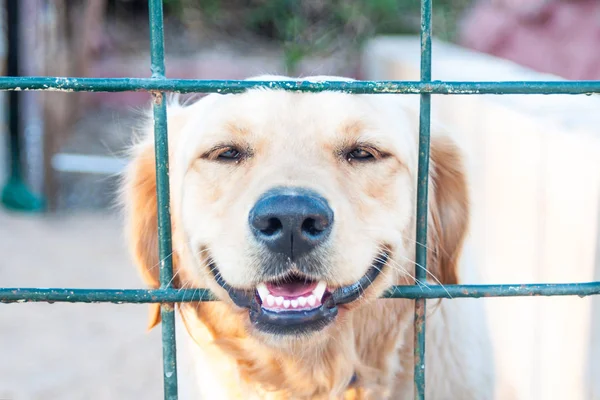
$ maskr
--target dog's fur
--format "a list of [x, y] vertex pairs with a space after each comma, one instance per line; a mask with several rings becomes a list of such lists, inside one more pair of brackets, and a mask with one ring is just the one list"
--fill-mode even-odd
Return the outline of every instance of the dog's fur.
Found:
[[[168, 114], [174, 277], [175, 288], [208, 287], [223, 301], [177, 306], [187, 332], [197, 346], [192, 350], [199, 389], [207, 399], [403, 399], [413, 397], [413, 300], [385, 300], [377, 299], [390, 284], [414, 284], [416, 184], [418, 149], [418, 111], [413, 103], [418, 96], [354, 95], [339, 92], [295, 93], [278, 90], [254, 89], [239, 95], [212, 94], [190, 105], [169, 104]], [[359, 300], [342, 308], [335, 322], [318, 333], [289, 338], [257, 332], [248, 321], [248, 310], [237, 308], [209, 272], [207, 257], [215, 261], [221, 275], [230, 285], [242, 288], [255, 288], [264, 253], [248, 232], [248, 212], [260, 195], [271, 188], [284, 185], [301, 186], [314, 190], [327, 199], [335, 213], [336, 222], [327, 247], [322, 252], [322, 275], [332, 287], [351, 284], [359, 280], [384, 248], [392, 255], [379, 277]], [[426, 378], [428, 399], [491, 399], [493, 395], [492, 361], [479, 304], [470, 299], [428, 300]], [[457, 284], [464, 240], [468, 232], [469, 196], [462, 155], [453, 139], [436, 127], [432, 127], [428, 232], [428, 283]], [[156, 187], [152, 130], [150, 126], [133, 150], [133, 159], [123, 180], [123, 198], [131, 250], [146, 283], [158, 288], [157, 215]], [[213, 147], [231, 143], [248, 150], [248, 159], [225, 164], [214, 161]], [[376, 161], [367, 163], [350, 162], [339, 154], [357, 145], [375, 149]], [[158, 305], [152, 307], [151, 327], [160, 322]], [[314, 77], [306, 80], [339, 80], [344, 78]], [[264, 76], [255, 79], [290, 79], [284, 77]], [[354, 373], [358, 376], [355, 384], [348, 386]]]

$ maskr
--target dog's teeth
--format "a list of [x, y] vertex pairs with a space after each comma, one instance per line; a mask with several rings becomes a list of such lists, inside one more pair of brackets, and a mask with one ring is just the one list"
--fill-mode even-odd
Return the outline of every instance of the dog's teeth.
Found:
[[279, 296], [275, 298], [275, 301], [278, 306], [281, 306], [283, 304], [284, 300], [284, 298], [280, 296]]
[[306, 301], [309, 305], [309, 306], [313, 307], [315, 306], [317, 301], [315, 295], [310, 295], [306, 300]]
[[295, 300], [291, 300], [291, 304], [292, 308], [297, 308], [299, 303], [297, 299], [293, 299]]
[[275, 302], [275, 297], [269, 294], [266, 299], [266, 301], [267, 305], [271, 307], [274, 306]]
[[266, 301], [267, 298], [269, 294], [269, 291], [265, 283], [259, 283], [257, 286], [257, 290], [261, 299], [263, 302]]
[[290, 300], [284, 300], [283, 303], [284, 308], [289, 308], [291, 303]]
[[326, 289], [326, 282], [322, 281], [319, 281], [316, 287], [313, 291], [313, 293], [317, 300], [321, 301]]
[[307, 300], [305, 297], [300, 296], [298, 299], [298, 302], [301, 307], [302, 307], [306, 306]]

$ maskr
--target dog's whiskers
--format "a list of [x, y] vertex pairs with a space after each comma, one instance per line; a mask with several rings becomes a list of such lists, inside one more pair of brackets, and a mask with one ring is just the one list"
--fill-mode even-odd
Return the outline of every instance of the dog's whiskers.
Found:
[[148, 268], [148, 271], [151, 271], [156, 268], [159, 267], [160, 264], [168, 258], [172, 256], [174, 252], [175, 251], [170, 251], [172, 252], [165, 257], [161, 259], [155, 264], [151, 267]]
[[400, 264], [395, 260], [388, 260], [389, 265], [396, 270], [406, 277], [407, 276], [413, 280], [413, 281], [421, 287], [425, 287], [426, 288], [428, 287], [427, 283], [418, 279], [412, 274], [403, 266]]
[[[395, 235], [398, 235], [401, 240], [404, 240], [408, 241], [425, 248], [426, 249], [430, 252], [432, 252], [436, 250], [423, 243], [409, 237], [407, 237], [398, 232], [394, 232]], [[363, 231], [370, 232], [379, 232], [388, 233], [388, 231], [380, 228], [372, 227], [370, 228], [362, 228]]]
[[401, 254], [398, 254], [402, 257], [408, 261], [412, 263], [417, 267], [423, 269], [428, 275], [432, 277], [435, 282], [443, 288], [450, 297], [451, 298], [449, 291], [446, 288], [440, 280], [429, 270], [418, 263]]
[[382, 253], [386, 251], [385, 249], [380, 249], [378, 254], [375, 259], [377, 261], [384, 263], [384, 262], [389, 265], [400, 273], [403, 278], [407, 276], [411, 278], [421, 287], [427, 287], [426, 283], [419, 280], [408, 271], [405, 267], [400, 264], [395, 260], [389, 257], [385, 258]]

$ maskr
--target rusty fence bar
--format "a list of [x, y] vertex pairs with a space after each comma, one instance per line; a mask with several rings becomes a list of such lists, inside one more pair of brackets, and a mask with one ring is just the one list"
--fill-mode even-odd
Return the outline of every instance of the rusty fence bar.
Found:
[[[167, 113], [166, 101], [161, 91], [152, 92], [153, 102], [155, 147], [158, 219], [159, 273], [161, 289], [170, 289], [173, 279], [172, 246], [172, 240], [170, 206]], [[163, 362], [164, 400], [177, 400], [178, 396], [175, 321], [175, 308], [174, 303], [161, 303]], [[162, 0], [149, 0], [149, 13], [152, 80], [160, 81], [165, 79], [165, 69], [163, 7]]]
[[332, 81], [256, 81], [222, 80], [164, 79], [158, 80], [150, 78], [91, 78], [69, 77], [33, 77], [0, 77], [0, 90], [27, 90], [73, 92], [119, 92], [130, 91], [147, 92], [156, 91], [180, 93], [219, 93], [223, 94], [240, 93], [252, 88], [263, 87], [293, 91], [308, 92], [337, 91], [360, 94], [419, 94], [423, 93], [448, 95], [515, 94], [533, 95], [538, 94], [580, 94], [591, 95], [600, 93], [600, 81], [434, 81], [429, 82], [411, 81], [356, 81], [346, 82]]
[[[176, 303], [206, 301], [214, 301], [215, 297], [207, 289], [199, 288], [175, 289], [110, 289], [26, 288], [0, 288], [0, 303], [48, 302], [87, 303], [113, 303], [117, 304], [130, 303], [136, 304], [157, 303]], [[542, 283], [528, 284], [467, 285], [433, 285], [429, 286], [405, 285], [393, 286], [380, 297], [388, 299], [404, 298], [408, 299], [465, 298], [500, 297], [564, 296], [575, 296], [584, 297], [594, 295], [600, 295], [600, 282], [583, 282], [581, 283], [566, 283], [546, 284]]]
[[[420, 93], [419, 135], [417, 189], [416, 213], [415, 272], [415, 286], [427, 280], [427, 239], [429, 168], [430, 154], [430, 139], [431, 93]], [[425, 366], [426, 298], [419, 298], [415, 300], [414, 309], [414, 400], [423, 400], [425, 396]], [[431, 0], [421, 0], [421, 22], [420, 77], [421, 83], [428, 84], [431, 80], [432, 45], [431, 40], [432, 29]]]

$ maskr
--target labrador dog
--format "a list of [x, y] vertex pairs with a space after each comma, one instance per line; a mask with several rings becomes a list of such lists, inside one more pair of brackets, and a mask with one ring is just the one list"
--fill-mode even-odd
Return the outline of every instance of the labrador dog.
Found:
[[[405, 299], [377, 299], [393, 284], [415, 284], [415, 242], [418, 139], [418, 97], [413, 95], [369, 95], [338, 92], [300, 93], [256, 87], [241, 94], [211, 94], [189, 105], [168, 104], [168, 117], [174, 276], [173, 285], [178, 288], [208, 287], [221, 301], [179, 304], [176, 310], [193, 345], [188, 351], [197, 370], [194, 380], [202, 399], [408, 399], [413, 397], [413, 301]], [[476, 299], [429, 300], [427, 322], [426, 390], [428, 399], [493, 399], [491, 351], [482, 324], [484, 317]], [[428, 280], [419, 285], [458, 283], [463, 245], [468, 230], [470, 207], [467, 180], [462, 153], [450, 135], [437, 127], [432, 127], [428, 227]], [[153, 134], [150, 123], [135, 146], [121, 186], [130, 248], [146, 284], [158, 288], [157, 207]], [[152, 306], [151, 327], [160, 322], [159, 306]], [[281, 76], [260, 76], [255, 80], [292, 80]], [[317, 76], [306, 80], [346, 80], [338, 77]]]

